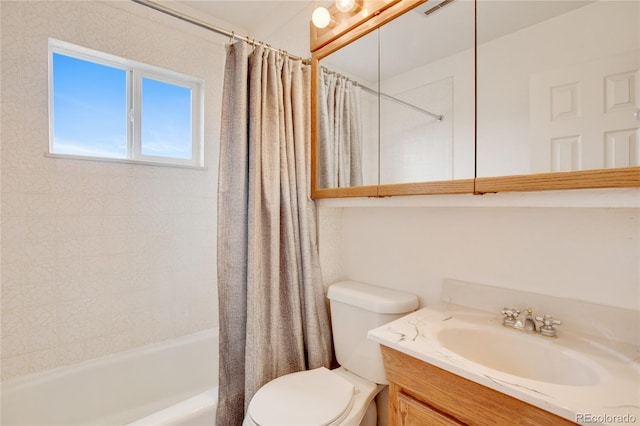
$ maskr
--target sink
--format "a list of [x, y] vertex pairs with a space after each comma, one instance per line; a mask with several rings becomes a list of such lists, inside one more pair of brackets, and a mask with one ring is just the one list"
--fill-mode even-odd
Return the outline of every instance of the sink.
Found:
[[[558, 330], [558, 336], [554, 338], [544, 336], [539, 333], [528, 333], [503, 325], [503, 318], [495, 307], [487, 310], [446, 302], [435, 303], [369, 331], [369, 338], [391, 349], [414, 358], [418, 367], [422, 362], [426, 371], [431, 365], [475, 383], [572, 421], [586, 420], [585, 413], [605, 413], [622, 418], [640, 418], [640, 387], [640, 350], [637, 340], [626, 339], [637, 331], [637, 311], [628, 312], [617, 309], [581, 307], [562, 300], [550, 307], [556, 312], [562, 312], [563, 306], [567, 306], [567, 314], [559, 314], [567, 320]], [[478, 303], [490, 304], [491, 293], [467, 296], [461, 292], [453, 295], [471, 303], [471, 296], [478, 299]], [[578, 313], [588, 313], [588, 322], [580, 323]], [[618, 323], [631, 330], [617, 329]], [[617, 336], [625, 338], [618, 341]]]
[[446, 327], [437, 332], [436, 337], [440, 344], [445, 348], [474, 363], [508, 374], [538, 381], [562, 385], [575, 386], [588, 386], [597, 384], [600, 380], [597, 371], [576, 353], [560, 345], [557, 340], [515, 330], [462, 327]]

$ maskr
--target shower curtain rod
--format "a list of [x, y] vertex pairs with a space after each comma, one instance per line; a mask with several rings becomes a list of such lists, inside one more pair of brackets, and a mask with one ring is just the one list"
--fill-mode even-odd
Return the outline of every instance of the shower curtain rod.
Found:
[[[189, 23], [216, 33], [222, 35], [235, 39], [243, 41], [250, 44], [259, 44], [267, 49], [284, 54], [288, 57], [294, 60], [301, 60], [307, 64], [308, 60], [289, 53], [280, 49], [276, 49], [265, 43], [246, 37], [239, 36], [233, 32], [204, 22], [195, 18], [186, 15], [149, 0], [130, 0], [133, 2]], [[377, 94], [384, 98], [403, 105], [432, 117], [439, 121], [443, 120], [443, 115], [439, 115], [406, 102], [394, 97], [381, 92], [378, 92], [363, 85], [356, 81], [351, 80], [352, 82], [371, 94]], [[323, 67], [325, 71], [337, 74], [333, 71], [327, 69]]]
[[444, 117], [443, 115], [439, 115], [402, 100], [392, 96], [375, 90], [363, 85], [356, 81], [342, 75], [325, 67], [322, 67], [323, 71], [332, 74], [342, 77], [347, 79], [362, 89], [369, 93], [374, 95], [378, 95], [381, 97], [392, 101], [429, 116], [439, 121], [443, 121]]
[[445, 116], [436, 114], [424, 109], [402, 100], [387, 94], [380, 92], [376, 92], [376, 91], [357, 82], [353, 82], [364, 90], [370, 93], [392, 101], [424, 114], [429, 116], [439, 121], [443, 121], [444, 117]]
[[260, 41], [237, 35], [234, 31], [229, 31], [224, 29], [204, 22], [195, 18], [186, 15], [149, 0], [130, 0], [133, 2], [160, 12], [173, 17], [224, 36], [230, 37], [231, 40], [235, 39], [254, 45], [259, 44], [265, 48], [285, 55], [291, 59], [296, 60], [301, 60], [306, 63], [308, 60], [289, 53], [280, 49], [273, 48], [271, 46]]

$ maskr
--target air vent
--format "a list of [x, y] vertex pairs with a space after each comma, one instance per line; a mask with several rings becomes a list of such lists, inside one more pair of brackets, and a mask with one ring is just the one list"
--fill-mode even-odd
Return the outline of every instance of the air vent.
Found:
[[424, 16], [428, 16], [435, 12], [436, 12], [455, 0], [430, 0], [425, 3], [423, 7], [418, 8], [418, 12], [424, 15]]

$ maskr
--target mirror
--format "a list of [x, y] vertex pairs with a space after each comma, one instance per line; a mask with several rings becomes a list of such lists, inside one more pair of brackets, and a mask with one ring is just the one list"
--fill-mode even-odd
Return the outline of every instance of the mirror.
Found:
[[318, 157], [318, 187], [323, 188], [352, 187], [367, 185], [375, 185], [379, 184], [378, 163], [379, 128], [378, 63], [378, 31], [373, 31], [321, 60], [318, 75], [318, 113], [317, 149]]
[[[314, 198], [341, 196], [377, 196], [428, 193], [473, 193], [474, 162], [474, 3], [469, 1], [415, 1], [396, 7], [390, 7], [373, 18], [369, 26], [313, 53], [317, 87], [316, 124], [314, 151], [316, 155], [316, 174]], [[455, 34], [455, 37], [443, 37], [442, 34]]]
[[380, 84], [380, 161], [379, 172], [380, 184], [389, 184], [474, 178], [474, 3], [470, 1], [433, 2], [429, 1], [379, 28]]
[[[477, 174], [480, 184], [483, 177], [493, 177], [547, 173], [561, 179], [584, 175], [562, 173], [602, 169], [619, 169], [630, 176], [637, 186], [640, 163], [640, 121], [637, 113], [640, 109], [640, 3], [633, 1], [535, 1], [483, 0], [477, 2]], [[574, 181], [571, 185], [581, 186], [584, 182]]]
[[[580, 0], [403, 0], [362, 0], [364, 7], [348, 20], [312, 39], [312, 198], [356, 196], [474, 193], [625, 187], [640, 187], [640, 86], [638, 70], [640, 42], [640, 3], [623, 0], [584, 1]], [[320, 66], [334, 68], [356, 80], [361, 79], [378, 96], [367, 94], [371, 100], [364, 108], [371, 121], [363, 127], [363, 179], [360, 186], [318, 185], [318, 175], [325, 167], [318, 158], [317, 131], [321, 124], [317, 118], [318, 78]], [[368, 34], [373, 47], [349, 46]], [[412, 22], [428, 11], [429, 24], [414, 27]], [[457, 8], [467, 8], [472, 12], [452, 18]], [[475, 48], [468, 31], [477, 30]], [[363, 63], [369, 75], [354, 67]], [[368, 60], [357, 59], [365, 50]], [[443, 121], [432, 119], [442, 114]]]

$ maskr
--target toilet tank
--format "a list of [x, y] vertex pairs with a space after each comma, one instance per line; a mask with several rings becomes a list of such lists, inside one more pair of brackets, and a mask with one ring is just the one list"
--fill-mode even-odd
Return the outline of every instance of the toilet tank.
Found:
[[387, 384], [379, 344], [367, 339], [368, 331], [401, 317], [417, 309], [418, 301], [416, 295], [353, 281], [342, 281], [333, 284], [329, 287], [327, 296], [330, 301], [332, 328], [336, 357], [341, 366], [359, 376], [376, 383]]

